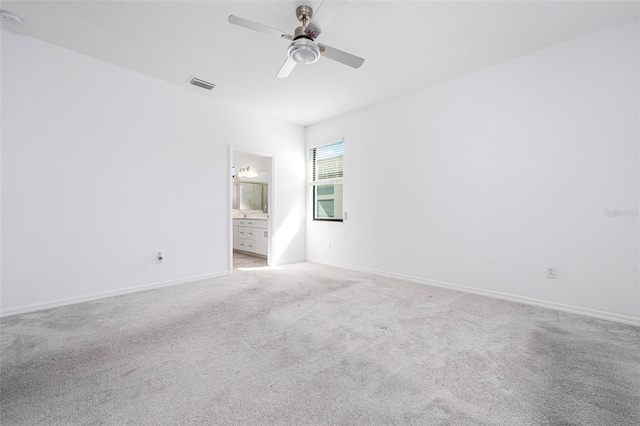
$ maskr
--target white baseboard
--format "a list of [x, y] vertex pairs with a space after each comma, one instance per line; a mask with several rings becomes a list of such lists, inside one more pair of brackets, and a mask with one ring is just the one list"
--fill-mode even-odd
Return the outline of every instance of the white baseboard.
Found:
[[349, 265], [312, 258], [308, 258], [307, 261], [332, 266], [378, 275], [431, 286], [449, 289], [509, 301], [585, 316], [640, 327], [640, 317], [630, 316], [553, 302], [495, 291], [471, 287], [463, 285], [428, 279], [367, 268]]
[[295, 258], [291, 259], [279, 260], [276, 266], [288, 264], [303, 262], [307, 260], [306, 258]]
[[229, 275], [229, 271], [218, 272], [193, 276], [177, 279], [136, 286], [85, 295], [46, 302], [20, 306], [6, 309], [0, 311], [0, 317], [6, 317], [19, 314], [54, 308], [61, 306], [74, 304], [127, 294], [153, 289], [181, 284], [206, 279]]

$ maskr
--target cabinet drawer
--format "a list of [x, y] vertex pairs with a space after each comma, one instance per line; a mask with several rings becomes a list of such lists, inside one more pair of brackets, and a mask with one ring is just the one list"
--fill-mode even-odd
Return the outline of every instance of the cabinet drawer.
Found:
[[265, 229], [268, 227], [268, 221], [264, 220], [246, 220], [246, 222], [244, 226], [256, 228]]
[[250, 240], [241, 238], [239, 241], [239, 250], [242, 250], [250, 252], [256, 252], [256, 244], [255, 240]]
[[255, 241], [258, 230], [254, 228], [242, 227], [238, 227], [238, 234], [240, 239], [246, 239]]
[[257, 235], [260, 231], [259, 229], [251, 228], [247, 228], [246, 235], [247, 235], [245, 238], [255, 241]]

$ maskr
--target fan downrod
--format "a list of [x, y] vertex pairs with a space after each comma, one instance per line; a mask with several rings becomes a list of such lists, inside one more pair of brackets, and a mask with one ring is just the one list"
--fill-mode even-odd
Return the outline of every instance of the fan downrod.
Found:
[[315, 31], [310, 31], [308, 25], [310, 22], [313, 15], [313, 10], [310, 6], [302, 5], [296, 8], [296, 17], [302, 24], [301, 26], [296, 28], [294, 34], [294, 40], [302, 37], [307, 38], [313, 41], [315, 37]]

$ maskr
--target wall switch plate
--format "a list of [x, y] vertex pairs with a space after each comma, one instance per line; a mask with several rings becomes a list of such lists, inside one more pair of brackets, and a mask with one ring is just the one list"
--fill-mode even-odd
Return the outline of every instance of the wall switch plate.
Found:
[[550, 279], [556, 279], [557, 277], [557, 267], [553, 266], [555, 267], [547, 267], [547, 278]]
[[330, 249], [331, 247], [331, 243], [329, 241], [325, 241], [325, 247], [326, 249]]

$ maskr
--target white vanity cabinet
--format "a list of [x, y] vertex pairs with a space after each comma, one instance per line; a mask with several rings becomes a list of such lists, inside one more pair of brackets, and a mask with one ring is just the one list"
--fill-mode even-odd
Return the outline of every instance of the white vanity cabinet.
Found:
[[234, 249], [251, 253], [255, 253], [263, 256], [267, 256], [268, 238], [268, 221], [265, 219], [249, 219], [243, 218], [241, 219], [234, 219], [233, 223], [234, 239]]
[[268, 245], [268, 229], [262, 229], [258, 228], [256, 236], [256, 252], [265, 256], [267, 255]]

